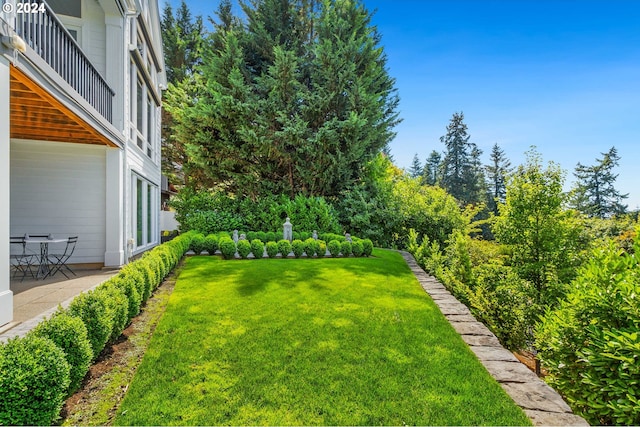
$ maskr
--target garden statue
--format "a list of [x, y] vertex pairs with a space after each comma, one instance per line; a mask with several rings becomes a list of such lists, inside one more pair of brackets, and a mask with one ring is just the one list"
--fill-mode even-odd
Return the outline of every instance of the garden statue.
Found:
[[247, 234], [242, 233], [241, 235], [240, 233], [239, 240], [247, 240], [246, 235]]
[[233, 233], [233, 240], [236, 244], [237, 243], [239, 239], [238, 234], [238, 230], [234, 230]]
[[286, 221], [283, 225], [283, 239], [291, 242], [293, 239], [292, 229], [292, 225], [290, 222], [290, 218], [288, 217], [287, 216]]
[[345, 233], [345, 240], [350, 243], [352, 243], [352, 239], [350, 233]]
[[312, 234], [312, 238], [315, 240], [318, 240], [318, 235], [316, 230], [314, 230]]

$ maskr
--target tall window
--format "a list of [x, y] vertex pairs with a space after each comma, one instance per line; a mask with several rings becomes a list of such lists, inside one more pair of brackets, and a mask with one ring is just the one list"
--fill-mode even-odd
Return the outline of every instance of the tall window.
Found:
[[156, 161], [158, 160], [155, 156], [157, 148], [157, 139], [155, 129], [155, 123], [157, 110], [157, 106], [151, 92], [149, 83], [146, 78], [148, 74], [139, 69], [135, 61], [131, 61], [131, 99], [130, 114], [131, 138], [140, 149], [152, 160]]
[[156, 221], [158, 210], [158, 187], [134, 174], [132, 177], [132, 197], [134, 205], [132, 211], [132, 224], [135, 243], [135, 250], [142, 249], [158, 242], [157, 233], [157, 225]]

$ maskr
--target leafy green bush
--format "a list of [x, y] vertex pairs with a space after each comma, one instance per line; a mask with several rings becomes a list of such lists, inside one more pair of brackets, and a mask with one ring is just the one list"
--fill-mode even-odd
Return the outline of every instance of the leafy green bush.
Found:
[[326, 254], [327, 249], [327, 245], [325, 241], [321, 240], [317, 240], [317, 249], [316, 253], [318, 257], [324, 257]]
[[305, 249], [305, 245], [303, 241], [299, 240], [293, 240], [291, 244], [292, 250], [296, 259], [303, 255]]
[[257, 239], [265, 243], [268, 242], [267, 235], [267, 233], [263, 232], [256, 232], [256, 239]]
[[247, 240], [239, 240], [237, 243], [237, 251], [240, 256], [242, 259], [246, 259], [251, 252], [251, 243]]
[[67, 391], [68, 396], [78, 389], [85, 375], [88, 371], [93, 355], [87, 334], [87, 330], [83, 322], [79, 318], [71, 316], [67, 313], [63, 311], [58, 311], [51, 317], [39, 323], [30, 333], [37, 336], [49, 339], [64, 352], [66, 360], [70, 367], [70, 382]]
[[210, 255], [214, 255], [218, 249], [218, 243], [219, 239], [217, 235], [213, 234], [209, 234], [205, 239], [204, 244], [204, 250]]
[[132, 265], [137, 271], [140, 275], [142, 279], [143, 283], [142, 289], [143, 289], [142, 297], [142, 301], [146, 302], [155, 288], [154, 284], [156, 280], [156, 273], [152, 269], [150, 264], [146, 260], [140, 259], [133, 262]]
[[277, 243], [272, 241], [270, 241], [266, 243], [266, 251], [269, 258], [275, 258], [277, 255], [279, 251]]
[[333, 240], [328, 243], [327, 247], [332, 257], [336, 257], [339, 256], [341, 250], [341, 246], [339, 241], [337, 240]]
[[33, 334], [29, 334], [23, 338], [13, 338], [0, 346], [0, 425], [51, 425], [58, 417], [70, 383], [70, 368], [63, 351], [50, 340]]
[[151, 282], [151, 291], [155, 290], [159, 286], [162, 281], [164, 277], [164, 270], [162, 261], [158, 253], [152, 250], [145, 253], [139, 261], [136, 262], [146, 263], [148, 268], [153, 272], [153, 277], [149, 276], [148, 278]]
[[205, 237], [203, 234], [199, 233], [194, 236], [193, 237], [191, 241], [190, 248], [195, 254], [196, 255], [200, 255], [203, 250], [204, 252], [205, 248]]
[[121, 289], [127, 298], [128, 304], [128, 308], [127, 312], [129, 321], [139, 313], [142, 302], [142, 298], [138, 291], [133, 278], [124, 273], [120, 272], [120, 273], [108, 280], [108, 282], [112, 283], [117, 287]]
[[611, 425], [639, 425], [640, 381], [640, 243], [636, 240], [634, 254], [618, 249], [612, 241], [607, 247], [593, 250], [589, 261], [581, 268], [566, 297], [555, 310], [548, 310], [536, 332], [536, 340], [543, 363], [549, 374], [546, 379], [565, 396], [572, 408], [592, 424]]
[[236, 245], [232, 238], [224, 237], [220, 239], [219, 244], [220, 250], [225, 260], [226, 259], [231, 259], [235, 257], [236, 249]]
[[270, 241], [277, 242], [278, 240], [278, 235], [282, 236], [282, 234], [281, 233], [271, 232], [267, 232], [265, 237], [266, 239], [266, 241]]
[[318, 241], [312, 238], [307, 238], [304, 242], [304, 252], [306, 253], [307, 257], [312, 257], [318, 253], [319, 249], [319, 245]]
[[333, 233], [326, 232], [320, 234], [319, 237], [322, 240], [329, 242], [333, 240], [337, 240], [340, 244], [346, 240], [344, 235], [341, 235]]
[[364, 247], [362, 241], [354, 241], [352, 245], [352, 252], [355, 257], [362, 257], [364, 252]]
[[111, 318], [112, 327], [109, 339], [110, 342], [114, 342], [122, 333], [126, 327], [129, 321], [128, 312], [128, 300], [125, 294], [120, 288], [109, 282], [105, 282], [97, 288], [95, 290], [96, 293], [104, 294], [105, 301]]
[[89, 341], [90, 341], [94, 360], [98, 357], [111, 335], [113, 326], [113, 318], [108, 305], [105, 294], [94, 290], [80, 294], [72, 301], [68, 309], [69, 314], [82, 320], [86, 327]]
[[264, 245], [262, 241], [258, 239], [253, 239], [251, 242], [251, 251], [253, 254], [255, 258], [259, 259], [263, 257], [264, 255]]
[[282, 257], [285, 258], [288, 256], [292, 249], [292, 245], [289, 241], [285, 239], [281, 239], [281, 240], [277, 242], [278, 248], [279, 251]]
[[362, 241], [363, 249], [363, 255], [367, 257], [372, 255], [373, 249], [374, 248], [373, 243], [371, 239], [365, 239]]
[[345, 241], [340, 244], [340, 250], [343, 256], [345, 257], [349, 257], [352, 253], [352, 243], [347, 241]]

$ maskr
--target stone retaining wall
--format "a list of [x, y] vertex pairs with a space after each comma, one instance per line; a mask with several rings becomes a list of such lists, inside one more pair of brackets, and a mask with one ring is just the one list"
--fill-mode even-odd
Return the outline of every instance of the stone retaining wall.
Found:
[[476, 320], [466, 306], [458, 301], [446, 288], [433, 277], [426, 274], [417, 263], [410, 253], [402, 251], [402, 255], [425, 291], [429, 294], [444, 315], [489, 372], [509, 395], [524, 411], [534, 425], [563, 426], [585, 426], [589, 425], [583, 418], [573, 414], [570, 408], [557, 392], [540, 379], [530, 370], [526, 366], [519, 362], [511, 352], [502, 347], [497, 338], [486, 326]]

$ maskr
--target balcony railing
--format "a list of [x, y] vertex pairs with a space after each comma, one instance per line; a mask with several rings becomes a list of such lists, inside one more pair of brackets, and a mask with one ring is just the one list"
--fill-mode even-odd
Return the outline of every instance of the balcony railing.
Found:
[[44, 12], [32, 13], [21, 13], [16, 15], [14, 28], [17, 34], [71, 86], [92, 106], [104, 117], [112, 123], [112, 108], [114, 92], [95, 68], [77, 43], [44, 0], [36, 0], [40, 4], [44, 3]]

